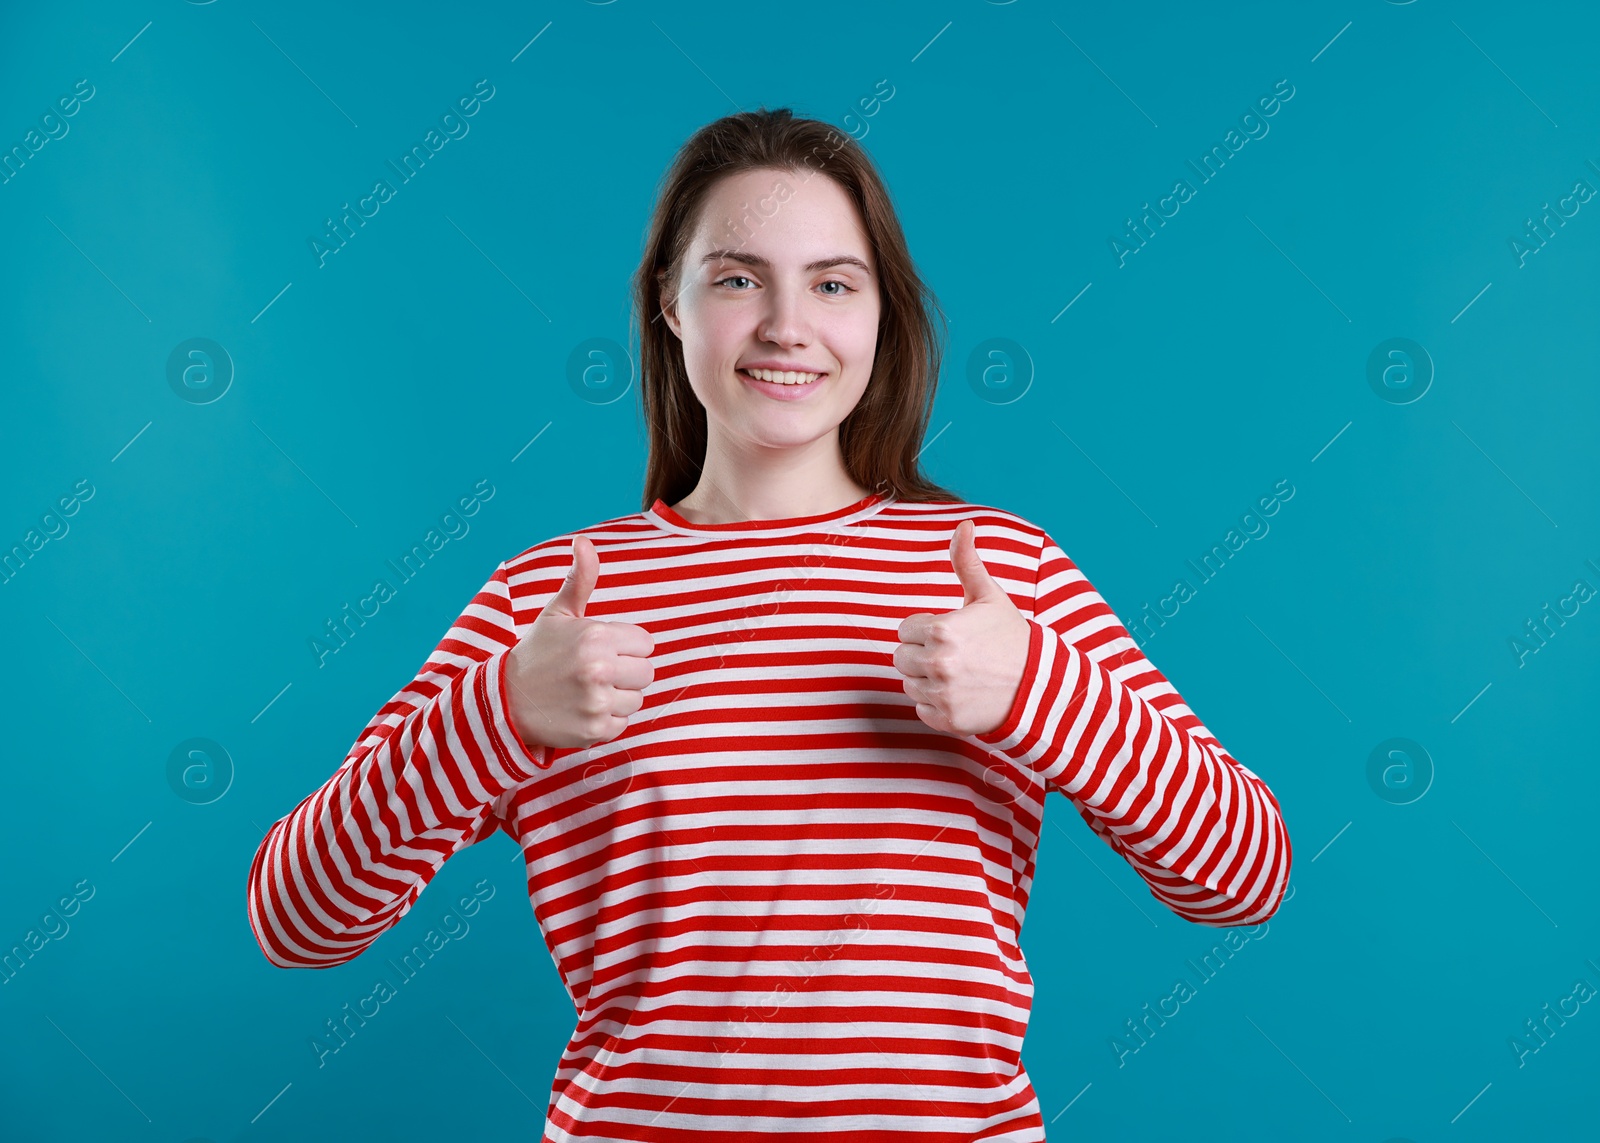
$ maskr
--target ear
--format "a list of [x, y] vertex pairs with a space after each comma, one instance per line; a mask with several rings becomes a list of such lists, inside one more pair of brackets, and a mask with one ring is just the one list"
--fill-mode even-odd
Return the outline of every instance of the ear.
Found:
[[669, 297], [667, 293], [668, 287], [665, 277], [665, 271], [657, 274], [658, 296], [661, 301], [661, 316], [676, 337], [682, 342], [681, 325], [677, 313], [677, 299], [676, 295]]

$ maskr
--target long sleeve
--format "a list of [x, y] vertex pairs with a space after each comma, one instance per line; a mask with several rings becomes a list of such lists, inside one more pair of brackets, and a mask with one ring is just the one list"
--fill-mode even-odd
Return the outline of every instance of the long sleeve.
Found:
[[1157, 900], [1188, 921], [1219, 927], [1255, 924], [1273, 915], [1287, 888], [1293, 853], [1277, 800], [1262, 780], [1227, 753], [1147, 658], [1083, 574], [1048, 535], [1042, 535], [1026, 666], [1012, 709], [998, 728], [972, 737], [1019, 765], [1032, 768], [1069, 799], [1092, 829], [1136, 870]]
[[526, 747], [507, 719], [505, 659], [516, 639], [506, 568], [503, 562], [458, 618], [412, 680], [378, 711], [334, 774], [287, 815], [275, 822], [259, 845], [248, 879], [248, 915], [253, 932], [266, 958], [280, 967], [327, 967], [352, 960], [403, 917], [444, 862], [455, 853], [493, 834], [500, 824], [493, 811], [497, 799], [550, 764], [544, 746]]

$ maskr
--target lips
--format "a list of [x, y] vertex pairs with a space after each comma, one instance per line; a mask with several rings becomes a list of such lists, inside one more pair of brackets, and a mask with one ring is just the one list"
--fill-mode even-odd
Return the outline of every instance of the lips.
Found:
[[735, 370], [745, 385], [756, 390], [771, 399], [783, 401], [797, 401], [806, 399], [820, 388], [821, 384], [827, 377], [825, 373], [818, 376], [812, 381], [800, 383], [780, 383], [761, 380], [748, 373], [742, 368]]
[[[760, 366], [745, 366], [738, 369], [741, 374], [752, 380], [770, 384], [803, 385], [811, 383], [825, 375], [827, 371], [792, 368], [783, 368]], [[757, 376], [758, 373], [766, 376]]]

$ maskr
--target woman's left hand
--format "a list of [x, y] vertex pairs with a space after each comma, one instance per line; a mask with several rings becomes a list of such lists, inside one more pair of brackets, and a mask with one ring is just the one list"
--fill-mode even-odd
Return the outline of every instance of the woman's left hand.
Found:
[[965, 592], [961, 608], [944, 614], [920, 613], [906, 617], [898, 627], [900, 642], [892, 661], [903, 676], [905, 693], [916, 703], [916, 714], [932, 729], [958, 736], [987, 733], [999, 727], [1010, 710], [1020, 686], [1030, 638], [1029, 623], [984, 566], [974, 541], [975, 524], [965, 519], [956, 527], [951, 546], [952, 563]]

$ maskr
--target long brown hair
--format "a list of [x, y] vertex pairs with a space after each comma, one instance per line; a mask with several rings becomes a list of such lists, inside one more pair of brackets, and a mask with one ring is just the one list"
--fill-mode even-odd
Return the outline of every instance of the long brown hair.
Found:
[[708, 437], [705, 410], [691, 388], [680, 343], [660, 317], [665, 301], [678, 294], [685, 259], [702, 204], [719, 179], [748, 170], [770, 168], [807, 177], [825, 173], [850, 196], [862, 218], [881, 282], [882, 302], [873, 372], [860, 400], [840, 426], [840, 448], [848, 475], [861, 486], [911, 502], [963, 500], [922, 474], [918, 456], [931, 414], [942, 356], [942, 343], [933, 322], [935, 314], [945, 335], [949, 330], [936, 299], [917, 273], [885, 184], [867, 154], [855, 141], [822, 121], [794, 117], [790, 109], [761, 110], [727, 116], [702, 127], [683, 145], [663, 179], [633, 287], [640, 342], [640, 398], [649, 435], [649, 451], [641, 508], [649, 508], [657, 498], [671, 505], [694, 490], [704, 466]]

